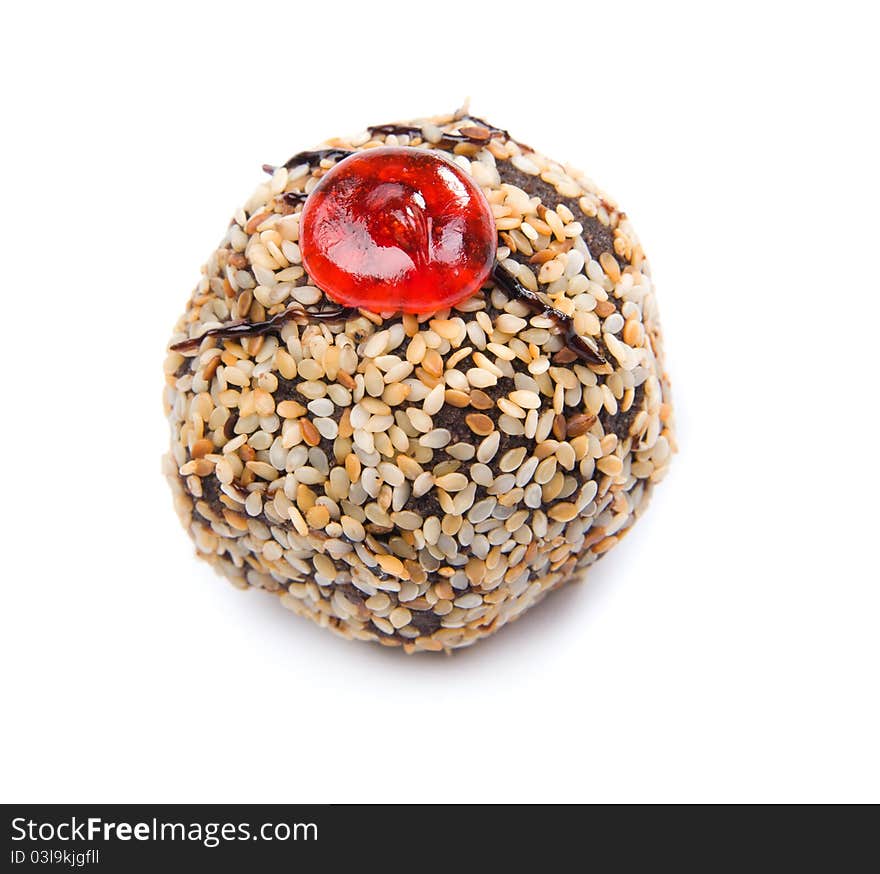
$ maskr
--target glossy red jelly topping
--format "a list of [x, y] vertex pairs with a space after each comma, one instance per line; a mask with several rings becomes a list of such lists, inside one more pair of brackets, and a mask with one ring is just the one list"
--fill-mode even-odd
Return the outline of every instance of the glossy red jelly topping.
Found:
[[304, 265], [313, 282], [337, 303], [376, 311], [433, 312], [458, 303], [478, 291], [487, 278], [494, 263], [497, 237], [493, 214], [481, 190], [461, 169], [439, 154], [414, 148], [384, 147], [354, 153], [329, 170], [305, 202], [300, 223], [300, 243]]

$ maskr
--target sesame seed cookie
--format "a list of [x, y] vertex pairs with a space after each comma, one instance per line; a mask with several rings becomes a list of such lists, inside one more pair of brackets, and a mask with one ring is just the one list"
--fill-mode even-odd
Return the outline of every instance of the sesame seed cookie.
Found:
[[[486, 637], [586, 569], [627, 534], [666, 471], [676, 445], [658, 316], [648, 263], [627, 216], [587, 178], [512, 139], [507, 132], [461, 112], [453, 115], [371, 128], [358, 137], [337, 139], [274, 168], [234, 216], [175, 327], [165, 365], [165, 409], [171, 429], [171, 447], [163, 462], [177, 510], [200, 555], [240, 588], [260, 588], [278, 595], [283, 605], [347, 637], [401, 647], [407, 652], [453, 650]], [[340, 308], [313, 282], [303, 266], [299, 229], [303, 204], [327, 171], [348, 154], [382, 145], [442, 151], [480, 187], [491, 209], [497, 231], [496, 270], [480, 291], [453, 307], [425, 315]]]

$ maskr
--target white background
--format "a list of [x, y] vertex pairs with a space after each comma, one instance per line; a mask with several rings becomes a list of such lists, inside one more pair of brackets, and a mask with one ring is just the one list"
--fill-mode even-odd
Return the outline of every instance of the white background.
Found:
[[[4, 801], [878, 801], [878, 788], [878, 311], [877, 28], [864, 3], [718, 4], [290, 3], [15, 4], [3, 13], [2, 70], [3, 419], [2, 794]], [[469, 94], [474, 111], [552, 156], [583, 166], [632, 215], [652, 262], [664, 321], [681, 451], [644, 520], [594, 571], [491, 640], [451, 657], [418, 657], [340, 640], [283, 610], [273, 597], [235, 591], [194, 558], [158, 468], [167, 437], [160, 401], [165, 343], [205, 260], [235, 208], [261, 179], [260, 165], [365, 125], [454, 109]]]

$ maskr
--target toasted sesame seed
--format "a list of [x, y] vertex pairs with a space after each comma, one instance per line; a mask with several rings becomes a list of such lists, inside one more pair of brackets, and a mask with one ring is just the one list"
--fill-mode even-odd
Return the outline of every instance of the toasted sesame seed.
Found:
[[615, 283], [619, 281], [621, 277], [620, 268], [615, 258], [608, 252], [603, 252], [599, 257], [599, 262], [603, 270], [609, 277]]
[[480, 389], [475, 388], [471, 390], [469, 397], [469, 402], [472, 407], [477, 410], [486, 410], [491, 409], [494, 405], [492, 398]]
[[409, 579], [409, 575], [403, 563], [397, 556], [380, 554], [375, 557], [379, 565], [384, 572], [403, 579]]
[[329, 511], [324, 505], [316, 505], [309, 509], [306, 514], [306, 520], [310, 528], [322, 530], [330, 521], [330, 516]]
[[568, 522], [577, 516], [577, 508], [574, 504], [568, 503], [559, 503], [552, 506], [548, 511], [547, 515], [552, 519], [556, 521]]
[[415, 365], [420, 364], [427, 350], [425, 340], [423, 334], [416, 334], [411, 340], [407, 348], [406, 356], [408, 361]]
[[460, 335], [464, 333], [464, 324], [461, 319], [432, 319], [430, 322], [431, 329], [442, 338], [452, 341], [456, 340]]
[[297, 508], [292, 505], [288, 507], [288, 514], [297, 532], [304, 537], [308, 534], [308, 526], [305, 519]]
[[471, 403], [471, 397], [465, 392], [453, 389], [447, 389], [445, 392], [445, 402], [449, 405], [458, 408], [463, 408], [467, 406]]
[[442, 358], [434, 348], [428, 348], [424, 356], [422, 362], [422, 366], [428, 374], [437, 378], [442, 377], [444, 370], [444, 363]]
[[479, 413], [475, 414], [468, 414], [465, 418], [467, 424], [471, 431], [478, 435], [483, 436], [490, 434], [494, 429], [494, 425], [491, 419], [484, 414]]
[[595, 310], [596, 315], [602, 318], [606, 318], [616, 311], [614, 304], [606, 300], [600, 300], [596, 303]]

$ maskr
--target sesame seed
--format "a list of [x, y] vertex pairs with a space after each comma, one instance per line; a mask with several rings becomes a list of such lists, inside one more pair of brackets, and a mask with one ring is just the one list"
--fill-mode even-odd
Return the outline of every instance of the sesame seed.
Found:
[[539, 465], [539, 461], [537, 457], [533, 455], [522, 464], [517, 471], [515, 483], [518, 486], [524, 486], [530, 481]]
[[420, 445], [431, 448], [436, 449], [442, 448], [448, 445], [451, 439], [451, 434], [448, 429], [441, 428], [434, 429], [422, 435], [418, 441]]
[[443, 475], [435, 478], [435, 485], [443, 489], [448, 492], [455, 492], [465, 488], [469, 482], [465, 475], [456, 472]]
[[535, 391], [519, 390], [515, 390], [509, 393], [510, 400], [518, 406], [526, 410], [539, 409], [541, 405], [541, 400], [539, 395]]
[[499, 461], [498, 466], [501, 471], [508, 472], [515, 471], [520, 465], [524, 459], [527, 451], [526, 447], [517, 447], [506, 452]]
[[497, 330], [505, 334], [515, 335], [526, 327], [527, 323], [524, 319], [505, 313], [497, 318], [495, 324]]
[[406, 414], [410, 422], [415, 429], [420, 432], [427, 433], [431, 431], [433, 427], [433, 423], [431, 417], [422, 410], [415, 407], [410, 407], [406, 409]]
[[365, 602], [365, 606], [372, 611], [380, 612], [385, 610], [390, 606], [391, 601], [388, 595], [383, 592], [380, 592], [368, 598]]
[[490, 373], [497, 378], [500, 378], [504, 376], [504, 372], [481, 352], [474, 352], [472, 358], [477, 367]]
[[338, 434], [339, 428], [335, 420], [328, 418], [316, 418], [313, 423], [316, 429], [323, 438], [330, 440], [335, 439]]
[[402, 511], [391, 513], [391, 518], [395, 525], [404, 530], [417, 530], [422, 527], [423, 521], [421, 517], [416, 512]]
[[384, 383], [388, 384], [401, 382], [413, 372], [414, 367], [409, 361], [400, 361], [389, 368], [386, 372], [383, 378]]
[[497, 400], [498, 408], [505, 414], [514, 418], [525, 419], [527, 413], [522, 408], [507, 398], [502, 397]]
[[461, 461], [470, 461], [474, 457], [476, 450], [474, 446], [468, 443], [460, 442], [446, 448], [446, 454], [455, 459]]
[[467, 593], [454, 600], [454, 606], [464, 609], [470, 609], [476, 607], [481, 606], [483, 602], [481, 596], [475, 593]]
[[482, 500], [473, 505], [468, 513], [468, 520], [472, 523], [476, 524], [484, 521], [490, 517], [496, 506], [497, 502], [493, 496]]
[[366, 534], [365, 530], [361, 522], [349, 516], [342, 516], [341, 521], [343, 531], [346, 537], [353, 541], [364, 541]]
[[326, 417], [333, 415], [335, 409], [333, 403], [327, 397], [323, 397], [310, 401], [307, 405], [308, 410], [317, 416]]
[[428, 394], [423, 402], [423, 411], [431, 417], [441, 410], [445, 401], [445, 389], [442, 383], [438, 383]]
[[416, 477], [413, 483], [412, 494], [414, 498], [420, 497], [430, 491], [434, 484], [434, 478], [432, 473], [426, 471]]
[[497, 384], [497, 379], [496, 375], [482, 368], [469, 368], [466, 373], [467, 381], [470, 385], [476, 388], [485, 388], [493, 386]]
[[402, 485], [405, 480], [404, 474], [399, 468], [392, 464], [387, 462], [381, 462], [378, 466], [378, 472], [386, 483], [392, 486], [397, 486]]
[[521, 421], [507, 414], [502, 414], [498, 420], [498, 426], [501, 431], [508, 435], [515, 436], [522, 436], [524, 433], [524, 427]]
[[617, 476], [622, 471], [623, 465], [621, 459], [613, 454], [602, 458], [597, 461], [596, 466], [599, 470], [611, 476]]
[[[500, 442], [500, 433], [496, 431], [487, 436], [480, 444], [477, 450], [476, 457], [479, 462], [488, 463], [495, 455], [498, 449]], [[475, 429], [468, 423], [471, 428], [476, 433], [480, 433]], [[491, 419], [489, 423], [491, 427]]]
[[388, 331], [380, 331], [375, 333], [367, 340], [362, 349], [362, 353], [365, 358], [375, 358], [382, 354], [386, 351], [389, 337]]
[[576, 453], [570, 443], [563, 442], [556, 448], [556, 456], [560, 465], [567, 470], [572, 470], [576, 462]]
[[548, 483], [552, 479], [556, 472], [557, 459], [553, 456], [550, 456], [539, 463], [536, 468], [534, 474], [534, 481], [542, 485]]
[[389, 613], [389, 620], [396, 630], [404, 627], [410, 623], [412, 616], [411, 611], [404, 607], [399, 606]]

